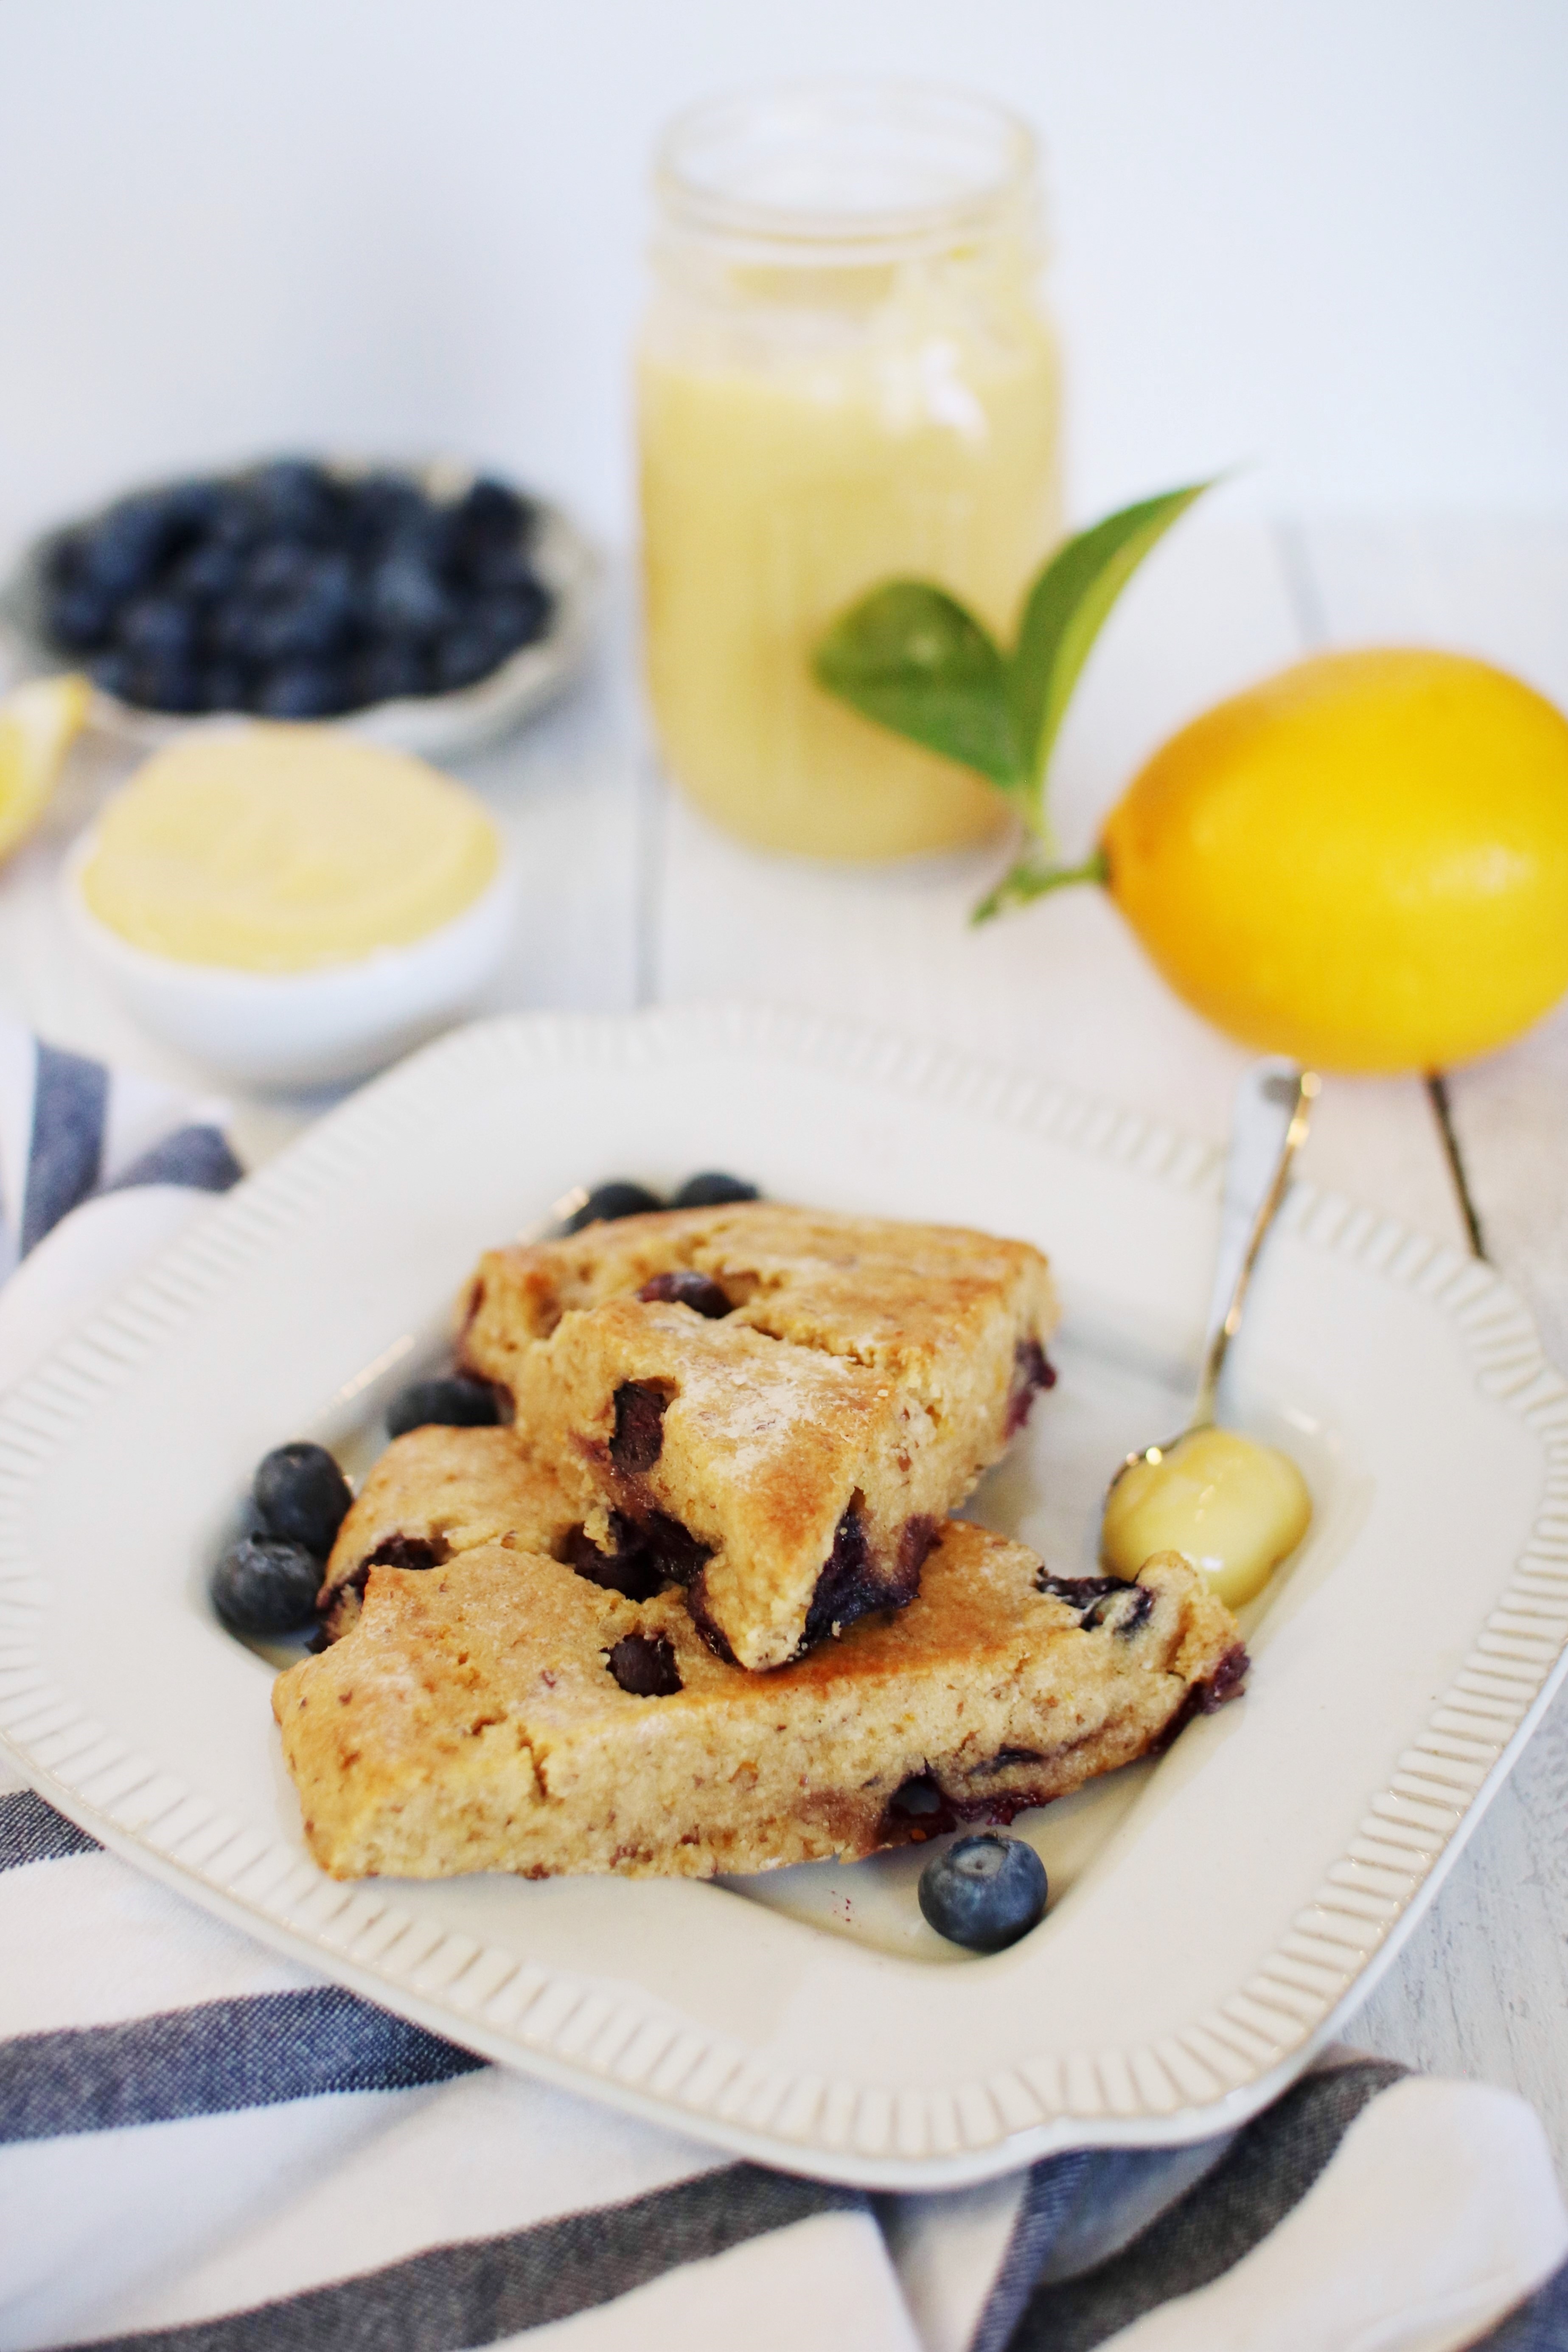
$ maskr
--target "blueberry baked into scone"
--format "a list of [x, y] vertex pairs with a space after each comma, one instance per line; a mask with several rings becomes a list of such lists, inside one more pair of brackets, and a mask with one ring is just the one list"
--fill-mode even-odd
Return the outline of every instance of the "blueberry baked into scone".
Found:
[[1028, 1244], [956, 1228], [914, 1225], [752, 1202], [623, 1218], [557, 1242], [494, 1251], [483, 1257], [464, 1302], [462, 1366], [510, 1392], [517, 1428], [538, 1455], [552, 1461], [591, 1543], [610, 1556], [634, 1549], [682, 1588], [692, 1621], [719, 1659], [754, 1670], [781, 1667], [871, 1612], [910, 1601], [938, 1529], [1003, 1450], [1051, 1375], [1044, 1351], [1058, 1315], [1047, 1260]]
[[969, 1821], [1001, 1822], [1151, 1750], [1197, 1709], [1215, 1706], [1240, 1686], [1247, 1663], [1233, 1618], [1179, 1554], [1156, 1556], [1134, 1580], [1052, 1578], [1024, 1547], [963, 1522], [948, 1521], [927, 1554], [919, 1595], [771, 1674], [750, 1674], [716, 1657], [672, 1590], [634, 1601], [545, 1554], [485, 1540], [426, 1571], [379, 1565], [369, 1570], [356, 1622], [343, 1638], [281, 1675], [273, 1700], [311, 1853], [331, 1875], [444, 1876], [476, 1871], [712, 1876], [835, 1856], [852, 1859]]

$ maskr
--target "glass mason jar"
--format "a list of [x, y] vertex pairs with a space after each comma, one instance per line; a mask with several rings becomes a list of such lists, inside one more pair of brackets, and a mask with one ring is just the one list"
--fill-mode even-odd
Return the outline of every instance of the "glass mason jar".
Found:
[[1056, 341], [1037, 290], [1043, 258], [1034, 142], [1027, 130], [996, 104], [959, 92], [900, 84], [828, 82], [703, 103], [675, 121], [656, 163], [655, 291], [640, 340], [637, 370], [647, 679], [667, 770], [700, 807], [732, 832], [773, 848], [861, 860], [936, 849], [979, 838], [1001, 822], [998, 796], [968, 772], [874, 726], [817, 688], [809, 663], [818, 635], [848, 604], [889, 576], [920, 576], [944, 585], [1008, 639], [1024, 588], [1060, 530], [1059, 380]]

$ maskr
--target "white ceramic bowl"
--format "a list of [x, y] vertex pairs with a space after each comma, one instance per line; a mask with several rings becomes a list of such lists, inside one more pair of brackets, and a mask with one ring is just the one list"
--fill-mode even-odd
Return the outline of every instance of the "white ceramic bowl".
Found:
[[[530, 552], [533, 567], [554, 598], [545, 635], [514, 653], [486, 677], [460, 689], [376, 704], [314, 723], [342, 730], [382, 744], [434, 759], [454, 757], [499, 738], [550, 702], [576, 678], [591, 648], [601, 600], [604, 566], [597, 550], [565, 513], [547, 501], [534, 499], [537, 524]], [[0, 631], [23, 675], [45, 674], [80, 664], [51, 644], [43, 626], [43, 564], [60, 530], [97, 520], [96, 514], [55, 528], [26, 547], [13, 573], [0, 587]], [[92, 715], [95, 727], [126, 748], [146, 752], [174, 742], [213, 720], [205, 715], [178, 716], [132, 706], [95, 687]], [[443, 458], [406, 465], [375, 463], [374, 471], [402, 473], [437, 498], [456, 498], [473, 478], [474, 468], [457, 460]], [[327, 461], [332, 469], [349, 477], [371, 469], [372, 460], [339, 456]]]
[[514, 870], [503, 844], [499, 872], [479, 897], [458, 915], [408, 946], [379, 950], [353, 962], [292, 974], [258, 973], [164, 958], [129, 942], [100, 920], [86, 903], [80, 877], [97, 843], [91, 830], [76, 842], [65, 864], [64, 884], [68, 917], [76, 936], [114, 992], [150, 1033], [233, 1081], [258, 1088], [306, 1087], [364, 1077], [465, 1014], [499, 967], [510, 937], [515, 902]]

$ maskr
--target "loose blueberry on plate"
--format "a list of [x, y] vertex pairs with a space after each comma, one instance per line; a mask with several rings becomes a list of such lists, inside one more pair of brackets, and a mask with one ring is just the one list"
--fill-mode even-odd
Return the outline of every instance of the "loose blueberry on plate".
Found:
[[595, 1188], [583, 1204], [567, 1222], [567, 1232], [574, 1233], [595, 1222], [609, 1222], [659, 1210], [665, 1205], [658, 1197], [645, 1187], [626, 1180], [612, 1180]]
[[281, 1542], [301, 1546], [322, 1560], [330, 1550], [353, 1499], [350, 1487], [332, 1454], [319, 1444], [295, 1441], [274, 1449], [264, 1457], [254, 1476], [253, 1496], [267, 1536]]
[[321, 1563], [311, 1552], [297, 1543], [248, 1535], [234, 1542], [221, 1557], [212, 1578], [211, 1595], [218, 1617], [232, 1632], [254, 1635], [282, 1633], [300, 1630], [313, 1622], [321, 1574]]
[[422, 1426], [473, 1427], [495, 1424], [500, 1417], [497, 1392], [489, 1382], [459, 1374], [435, 1376], [411, 1383], [391, 1402], [385, 1418], [389, 1436], [395, 1438]]
[[919, 1905], [928, 1923], [945, 1938], [974, 1950], [993, 1953], [1011, 1945], [1036, 1926], [1046, 1911], [1048, 1888], [1047, 1874], [1037, 1853], [1026, 1841], [993, 1831], [962, 1837], [926, 1864], [919, 1882]]
[[758, 1187], [722, 1171], [703, 1171], [688, 1178], [673, 1197], [671, 1206], [677, 1209], [703, 1208], [757, 1200], [760, 1196]]

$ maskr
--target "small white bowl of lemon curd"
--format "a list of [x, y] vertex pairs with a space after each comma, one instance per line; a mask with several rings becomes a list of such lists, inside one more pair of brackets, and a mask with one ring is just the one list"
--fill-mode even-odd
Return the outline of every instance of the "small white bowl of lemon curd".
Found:
[[147, 1031], [229, 1079], [257, 1088], [303, 1087], [353, 1079], [382, 1066], [469, 1010], [500, 965], [512, 931], [514, 879], [500, 833], [476, 794], [418, 760], [319, 727], [260, 722], [200, 731], [149, 760], [109, 803], [67, 859], [65, 885], [72, 929], [109, 985]]

